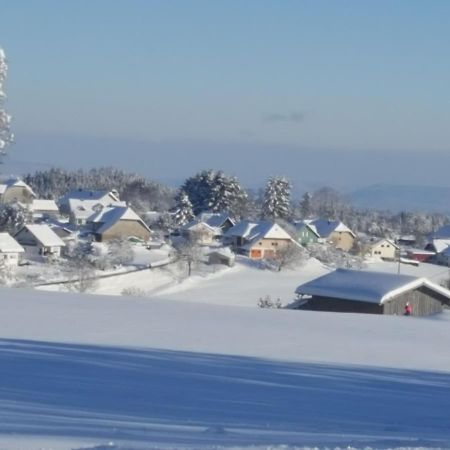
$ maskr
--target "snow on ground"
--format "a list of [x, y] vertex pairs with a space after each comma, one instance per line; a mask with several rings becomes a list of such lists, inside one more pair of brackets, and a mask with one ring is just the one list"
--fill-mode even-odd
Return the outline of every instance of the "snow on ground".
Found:
[[[450, 269], [447, 267], [439, 265], [426, 263], [421, 263], [417, 266], [406, 264], [400, 264], [400, 274], [409, 275], [419, 277], [425, 277], [438, 284], [442, 281], [450, 276]], [[375, 259], [367, 264], [367, 269], [370, 270], [394, 273], [398, 273], [398, 262], [387, 262]]]
[[[2, 288], [0, 297], [0, 449], [222, 449], [283, 450], [308, 447], [405, 448], [450, 448], [450, 353], [446, 344], [450, 339], [450, 312], [427, 318], [341, 314], [256, 308], [258, 299], [267, 295], [288, 304], [297, 286], [331, 270], [313, 259], [295, 270], [271, 271], [241, 257], [234, 268], [201, 266], [203, 270], [182, 281], [176, 265], [130, 273], [100, 280], [96, 292], [115, 296], [73, 294]], [[436, 282], [448, 275], [447, 268], [422, 264], [418, 267], [401, 265], [401, 273], [428, 277]], [[371, 262], [368, 269], [397, 273], [396, 263]], [[145, 297], [116, 296], [130, 286], [145, 292]], [[147, 264], [147, 253], [142, 251], [142, 268]]]
[[172, 300], [80, 295], [2, 288], [0, 292], [0, 448], [116, 448], [120, 449], [179, 448], [185, 449], [252, 448], [342, 447], [373, 448], [414, 447], [450, 448], [449, 390], [450, 386], [450, 313], [428, 318], [322, 313], [235, 307], [186, 302], [181, 297], [190, 291], [179, 291], [180, 301]]
[[275, 301], [278, 297], [283, 305], [290, 303], [295, 299], [294, 291], [298, 285], [329, 272], [327, 268], [315, 259], [311, 259], [303, 266], [293, 269], [285, 269], [280, 272], [261, 268], [259, 264], [242, 257], [233, 268], [222, 269], [217, 273], [212, 273], [207, 277], [195, 276], [190, 279], [161, 291], [156, 294], [158, 298], [169, 300], [177, 300], [193, 302], [202, 302], [210, 304], [256, 307], [259, 299], [269, 296]]

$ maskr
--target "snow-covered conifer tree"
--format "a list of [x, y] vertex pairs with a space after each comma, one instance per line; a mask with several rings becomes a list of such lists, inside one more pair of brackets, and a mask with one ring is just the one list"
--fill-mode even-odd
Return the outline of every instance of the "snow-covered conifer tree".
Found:
[[173, 217], [176, 224], [180, 226], [184, 225], [191, 221], [194, 217], [194, 215], [191, 201], [190, 201], [188, 196], [185, 191], [181, 190], [176, 197], [176, 205], [175, 212]]
[[236, 177], [226, 175], [220, 171], [215, 176], [213, 185], [211, 191], [209, 211], [218, 212], [222, 212], [226, 211], [235, 216], [239, 217], [248, 199], [247, 193], [241, 187]]
[[290, 214], [290, 203], [291, 185], [288, 179], [284, 177], [270, 177], [266, 185], [262, 210], [262, 217], [270, 219], [287, 219]]
[[3, 89], [3, 84], [5, 79], [7, 75], [7, 66], [6, 59], [4, 51], [0, 47], [0, 163], [1, 161], [1, 157], [5, 155], [7, 146], [13, 141], [13, 135], [10, 129], [11, 116], [7, 114], [3, 107], [4, 101], [6, 96]]
[[240, 212], [247, 201], [247, 194], [242, 188], [235, 177], [229, 176], [220, 171], [207, 170], [209, 171], [203, 171], [187, 179], [181, 188], [188, 196], [193, 206], [194, 215], [206, 211], [219, 212], [226, 211], [233, 215], [239, 216]]
[[312, 197], [310, 193], [306, 191], [299, 203], [299, 211], [302, 219], [309, 219], [312, 212], [312, 206], [311, 201]]

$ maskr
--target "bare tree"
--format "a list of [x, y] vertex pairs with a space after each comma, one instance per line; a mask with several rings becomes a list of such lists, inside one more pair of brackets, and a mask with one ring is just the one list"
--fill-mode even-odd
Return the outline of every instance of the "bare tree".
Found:
[[188, 277], [192, 276], [191, 275], [193, 266], [201, 261], [202, 256], [201, 247], [199, 244], [199, 237], [196, 232], [190, 232], [188, 238], [183, 241], [177, 248], [177, 251], [179, 259], [186, 262], [188, 270]]
[[70, 273], [71, 281], [66, 284], [67, 289], [73, 291], [81, 293], [94, 289], [97, 284], [97, 279], [94, 267], [90, 258], [91, 256], [91, 247], [89, 243], [81, 242], [74, 246], [69, 255], [68, 268]]
[[94, 267], [88, 261], [80, 259], [75, 259], [70, 262], [71, 281], [65, 285], [69, 290], [77, 292], [82, 293], [92, 290], [96, 287], [98, 282]]

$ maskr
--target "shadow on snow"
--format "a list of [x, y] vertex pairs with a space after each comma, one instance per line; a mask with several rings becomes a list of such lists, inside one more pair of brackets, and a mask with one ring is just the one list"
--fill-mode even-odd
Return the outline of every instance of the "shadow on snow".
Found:
[[99, 438], [117, 441], [151, 442], [205, 445], [293, 444], [298, 445], [374, 445], [378, 447], [398, 445], [439, 445], [450, 442], [450, 374], [271, 361], [252, 358], [183, 352], [76, 345], [0, 339], [0, 434], [36, 435]]

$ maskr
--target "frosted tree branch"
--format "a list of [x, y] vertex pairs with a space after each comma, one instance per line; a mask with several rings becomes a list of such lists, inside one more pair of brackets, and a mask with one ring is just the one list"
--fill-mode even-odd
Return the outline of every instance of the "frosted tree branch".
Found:
[[11, 120], [11, 116], [5, 111], [4, 106], [6, 95], [4, 91], [4, 82], [7, 76], [7, 72], [8, 68], [4, 51], [0, 47], [0, 158], [6, 154], [6, 149], [8, 145], [12, 142], [14, 137], [11, 131], [10, 126]]

